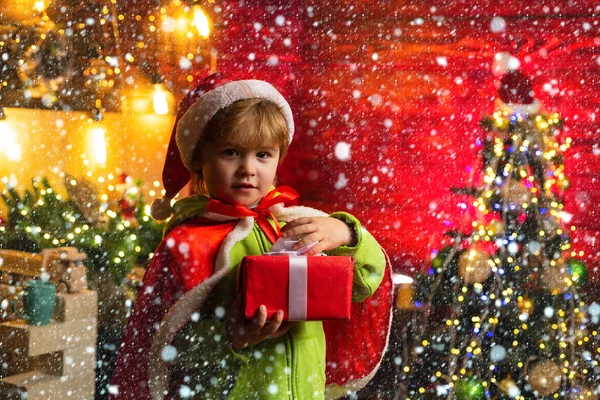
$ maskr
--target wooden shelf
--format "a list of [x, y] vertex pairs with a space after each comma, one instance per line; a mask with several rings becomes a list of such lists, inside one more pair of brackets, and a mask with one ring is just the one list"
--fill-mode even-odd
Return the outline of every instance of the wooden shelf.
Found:
[[54, 376], [35, 371], [31, 371], [8, 377], [0, 380], [0, 391], [3, 400], [19, 400], [23, 398], [23, 394], [27, 393], [27, 400], [62, 400], [71, 398], [74, 399], [93, 399], [95, 375], [93, 371], [71, 376]]

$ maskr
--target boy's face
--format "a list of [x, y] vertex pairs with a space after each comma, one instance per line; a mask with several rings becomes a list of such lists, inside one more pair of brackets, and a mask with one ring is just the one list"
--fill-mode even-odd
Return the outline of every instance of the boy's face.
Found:
[[261, 200], [269, 191], [275, 179], [279, 158], [279, 147], [241, 148], [225, 143], [207, 143], [202, 151], [203, 161], [198, 163], [201, 167], [205, 184], [211, 197], [233, 204], [249, 206]]

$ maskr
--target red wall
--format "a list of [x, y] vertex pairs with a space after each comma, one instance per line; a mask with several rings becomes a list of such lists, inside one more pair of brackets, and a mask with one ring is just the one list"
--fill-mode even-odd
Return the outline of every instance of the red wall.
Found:
[[[484, 137], [478, 121], [492, 109], [498, 78], [490, 72], [495, 53], [509, 51], [521, 60], [523, 70], [533, 78], [535, 94], [549, 111], [558, 112], [566, 119], [566, 135], [573, 137], [573, 146], [566, 155], [566, 170], [573, 185], [566, 196], [567, 210], [574, 214], [575, 249], [586, 251], [591, 269], [596, 268], [595, 257], [600, 247], [598, 243], [600, 190], [595, 180], [600, 177], [599, 103], [600, 51], [600, 8], [591, 1], [462, 1], [458, 2], [433, 1], [255, 1], [221, 3], [221, 11], [216, 14], [220, 70], [253, 70], [257, 77], [273, 81], [291, 101], [298, 129], [280, 178], [298, 189], [306, 203], [328, 210], [341, 209], [355, 213], [388, 250], [396, 270], [410, 273], [423, 268], [446, 229], [470, 223], [470, 217], [458, 204], [469, 199], [450, 193], [450, 187], [468, 184], [472, 165], [479, 169], [477, 139]], [[351, 144], [351, 160], [341, 161], [334, 157], [335, 144], [341, 141]], [[495, 34], [489, 27], [494, 16], [502, 16], [507, 28]], [[334, 188], [341, 173], [349, 180], [343, 189]]]

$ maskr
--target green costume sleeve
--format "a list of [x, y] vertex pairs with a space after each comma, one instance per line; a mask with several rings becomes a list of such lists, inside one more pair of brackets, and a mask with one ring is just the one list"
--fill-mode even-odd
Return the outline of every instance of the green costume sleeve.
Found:
[[356, 246], [341, 246], [335, 249], [325, 252], [329, 255], [336, 256], [350, 256], [354, 257], [354, 273], [352, 299], [355, 302], [363, 301], [372, 295], [379, 286], [382, 280], [386, 266], [386, 258], [380, 246], [370, 233], [361, 227], [361, 225], [357, 218], [345, 212], [335, 212], [329, 216], [338, 219], [346, 223], [353, 232], [356, 240]]

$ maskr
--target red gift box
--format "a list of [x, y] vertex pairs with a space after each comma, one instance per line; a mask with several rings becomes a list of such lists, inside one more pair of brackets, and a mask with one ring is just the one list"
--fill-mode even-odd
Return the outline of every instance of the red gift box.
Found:
[[250, 318], [255, 316], [260, 306], [265, 305], [267, 309], [267, 318], [272, 319], [278, 310], [284, 310], [284, 320], [315, 320], [350, 319], [354, 262], [352, 257], [340, 256], [310, 256], [264, 255], [262, 256], [248, 256], [243, 259], [240, 272], [242, 289], [245, 302], [245, 317]]

